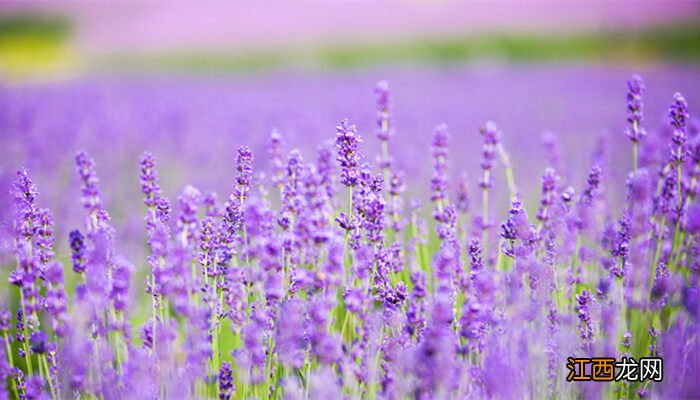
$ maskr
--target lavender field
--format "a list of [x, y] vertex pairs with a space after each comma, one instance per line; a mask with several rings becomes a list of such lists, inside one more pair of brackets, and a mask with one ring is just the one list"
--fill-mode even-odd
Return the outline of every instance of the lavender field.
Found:
[[[696, 238], [700, 233], [700, 207], [696, 201], [700, 171], [700, 124], [696, 118], [700, 70], [691, 66], [606, 67], [597, 64], [456, 65], [427, 68], [418, 66], [306, 72], [268, 72], [243, 77], [184, 75], [93, 75], [64, 81], [0, 85], [0, 260], [1, 292], [0, 399], [328, 398], [700, 398], [700, 296]], [[645, 379], [569, 382], [568, 357], [664, 358], [662, 382]]]

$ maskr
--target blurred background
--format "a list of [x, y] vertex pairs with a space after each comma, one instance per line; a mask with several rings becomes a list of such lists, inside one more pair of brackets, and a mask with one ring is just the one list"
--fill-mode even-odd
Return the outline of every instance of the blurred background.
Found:
[[700, 57], [700, 2], [649, 1], [509, 2], [485, 1], [476, 2], [420, 1], [351, 2], [81, 2], [71, 3], [22, 1], [0, 3], [0, 68], [5, 79], [35, 76], [65, 75], [103, 70], [180, 70], [233, 71], [278, 68], [329, 68], [363, 66], [380, 63], [433, 63], [487, 60], [491, 62], [553, 60], [587, 60], [599, 62], [653, 62], [673, 60], [692, 61]]
[[[39, 187], [39, 203], [57, 214], [57, 239], [65, 251], [68, 231], [84, 224], [72, 157], [77, 149], [87, 149], [97, 162], [104, 197], [127, 253], [137, 258], [143, 247], [143, 213], [138, 176], [138, 159], [146, 149], [157, 156], [164, 191], [174, 200], [188, 182], [226, 199], [233, 186], [235, 151], [241, 144], [253, 147], [257, 172], [268, 167], [266, 144], [272, 128], [280, 128], [288, 151], [298, 147], [307, 160], [314, 160], [316, 148], [334, 138], [337, 122], [346, 117], [358, 125], [367, 162], [376, 160], [374, 84], [381, 79], [389, 79], [393, 93], [396, 134], [389, 147], [398, 168], [407, 173], [408, 195], [427, 202], [432, 164], [428, 150], [433, 126], [446, 121], [452, 134], [452, 177], [468, 172], [472, 188], [477, 188], [481, 140], [478, 126], [492, 118], [504, 131], [503, 140], [512, 157], [517, 183], [530, 205], [537, 202], [540, 176], [547, 165], [557, 166], [565, 184], [580, 189], [592, 159], [610, 161], [606, 177], [611, 184], [608, 196], [624, 196], [624, 180], [631, 166], [631, 147], [624, 133], [626, 122], [626, 82], [634, 72], [644, 76], [647, 86], [644, 127], [653, 135], [667, 135], [666, 111], [675, 91], [682, 91], [694, 112], [700, 99], [700, 2], [583, 1], [579, 2], [449, 2], [427, 1], [358, 2], [70, 2], [0, 2], [0, 219], [6, 229], [12, 216], [8, 191], [17, 169], [27, 166]], [[505, 181], [496, 176], [498, 209], [497, 221], [505, 217]], [[10, 237], [0, 232], [5, 254], [9, 258]]]

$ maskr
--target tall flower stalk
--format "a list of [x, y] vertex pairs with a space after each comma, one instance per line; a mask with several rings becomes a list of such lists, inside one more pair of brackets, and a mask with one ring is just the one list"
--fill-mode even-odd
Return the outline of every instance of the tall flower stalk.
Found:
[[[352, 212], [353, 210], [353, 202], [354, 188], [358, 185], [359, 179], [359, 163], [362, 158], [358, 148], [359, 144], [361, 140], [355, 125], [349, 125], [348, 120], [344, 119], [336, 128], [336, 148], [338, 152], [337, 159], [341, 168], [340, 177], [341, 184], [347, 187], [349, 192], [348, 199], [347, 213], [341, 212], [336, 220], [341, 228], [345, 231], [344, 257], [347, 261], [347, 246], [351, 231], [356, 228]], [[345, 275], [347, 277], [347, 268]]]
[[642, 96], [646, 89], [642, 78], [638, 75], [634, 75], [627, 83], [628, 90], [626, 99], [627, 101], [627, 120], [630, 125], [626, 132], [633, 145], [633, 171], [636, 175], [638, 167], [638, 145], [641, 139], [646, 135], [646, 131], [640, 126], [643, 119], [643, 105]]

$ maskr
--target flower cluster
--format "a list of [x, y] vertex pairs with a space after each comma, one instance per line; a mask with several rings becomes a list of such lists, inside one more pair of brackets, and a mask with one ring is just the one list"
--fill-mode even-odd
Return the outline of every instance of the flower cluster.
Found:
[[[188, 185], [170, 199], [160, 183], [156, 157], [147, 151], [140, 159], [140, 177], [124, 173], [121, 180], [141, 186], [143, 209], [137, 216], [144, 254], [129, 251], [118, 239], [107, 209], [115, 202], [101, 192], [97, 164], [86, 151], [78, 151], [75, 160], [85, 221], [77, 227], [43, 207], [47, 204], [27, 169], [20, 169], [13, 181], [12, 246], [14, 258], [5, 303], [0, 308], [0, 398], [36, 399], [87, 398], [117, 399], [372, 398], [538, 398], [583, 397], [628, 398], [633, 394], [663, 398], [694, 398], [700, 396], [696, 375], [700, 350], [700, 262], [698, 256], [700, 208], [697, 203], [700, 137], [691, 122], [687, 101], [677, 93], [668, 112], [673, 136], [642, 129], [644, 81], [636, 75], [627, 84], [627, 133], [634, 144], [635, 165], [626, 182], [627, 198], [618, 199], [607, 191], [620, 183], [606, 179], [616, 168], [605, 162], [604, 145], [597, 149], [582, 186], [568, 177], [555, 134], [547, 134], [548, 167], [542, 172], [541, 187], [518, 187], [498, 125], [489, 121], [481, 127], [481, 200], [470, 197], [468, 176], [463, 172], [453, 181], [450, 170], [463, 168], [454, 154], [450, 164], [450, 135], [443, 123], [433, 130], [431, 151], [420, 162], [433, 164], [431, 180], [415, 181], [393, 163], [387, 142], [397, 135], [388, 84], [384, 80], [376, 85], [376, 134], [381, 150], [378, 166], [367, 162], [356, 126], [342, 119], [333, 136], [310, 157], [296, 149], [286, 150], [281, 132], [274, 130], [268, 141], [266, 170], [248, 146], [238, 147], [222, 202], [215, 193]], [[594, 386], [566, 382], [566, 357], [663, 357], [666, 378], [661, 382], [625, 382]], [[637, 166], [637, 143], [646, 135], [644, 151]], [[499, 209], [499, 195], [508, 195], [510, 207]], [[408, 194], [430, 199], [428, 207]], [[489, 228], [498, 220], [501, 232]]]

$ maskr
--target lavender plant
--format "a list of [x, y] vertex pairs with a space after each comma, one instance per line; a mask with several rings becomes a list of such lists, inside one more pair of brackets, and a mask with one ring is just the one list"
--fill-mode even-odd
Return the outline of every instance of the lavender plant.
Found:
[[[387, 81], [376, 85], [376, 134], [381, 150], [377, 165], [368, 164], [358, 127], [342, 119], [335, 132], [336, 158], [328, 145], [320, 145], [314, 157], [305, 157], [295, 148], [285, 155], [283, 135], [274, 129], [267, 151], [271, 162], [266, 174], [254, 174], [252, 149], [240, 146], [229, 178], [231, 191], [222, 204], [216, 195], [187, 184], [172, 204], [161, 187], [155, 155], [145, 151], [140, 161], [140, 177], [123, 171], [120, 177], [142, 187], [145, 259], [128, 259], [116, 238], [95, 161], [83, 150], [75, 158], [86, 223], [65, 227], [66, 237], [56, 234], [55, 220], [27, 169], [18, 170], [13, 186], [12, 247], [15, 260], [6, 288], [15, 300], [0, 308], [0, 360], [1, 398], [35, 399], [90, 398], [222, 398], [533, 398], [630, 397], [689, 398], [700, 396], [695, 372], [700, 366], [700, 297], [697, 240], [700, 234], [700, 206], [696, 203], [700, 158], [700, 134], [691, 126], [687, 101], [677, 93], [668, 111], [671, 137], [641, 127], [644, 84], [636, 74], [628, 83], [626, 133], [633, 142], [633, 167], [624, 186], [628, 197], [617, 204], [605, 195], [609, 167], [600, 150], [592, 159], [586, 183], [578, 192], [568, 181], [560, 156], [551, 153], [539, 189], [517, 185], [501, 130], [491, 121], [481, 126], [481, 211], [474, 212], [467, 174], [451, 180], [450, 137], [445, 124], [436, 125], [432, 138], [432, 175], [429, 182], [411, 181], [392, 161], [389, 140], [397, 137]], [[652, 357], [664, 357], [664, 381], [567, 382], [567, 357]], [[655, 164], [641, 141], [645, 135], [666, 153]], [[501, 211], [492, 206], [498, 191], [511, 197], [510, 208]], [[407, 198], [407, 193], [430, 192], [430, 208]], [[559, 148], [556, 136], [547, 135], [547, 148]], [[69, 245], [70, 254], [61, 254], [55, 241]], [[538, 204], [527, 212], [528, 199]]]

